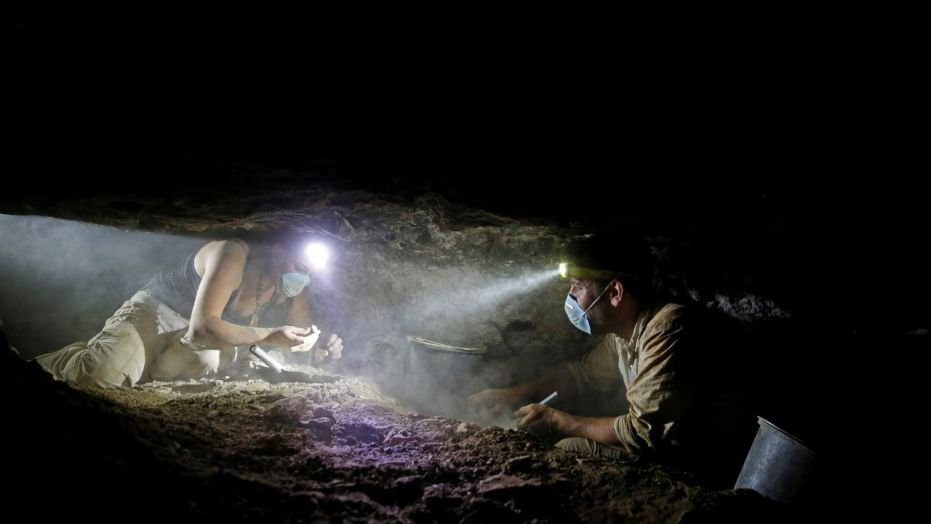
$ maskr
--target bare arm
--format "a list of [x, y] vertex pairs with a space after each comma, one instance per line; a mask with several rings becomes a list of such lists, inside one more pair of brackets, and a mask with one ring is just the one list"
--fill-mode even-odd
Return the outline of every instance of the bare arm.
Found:
[[244, 326], [228, 322], [222, 319], [222, 314], [233, 293], [241, 284], [249, 247], [238, 241], [216, 241], [208, 244], [196, 255], [203, 263], [203, 276], [197, 292], [186, 337], [194, 344], [219, 347], [236, 345], [265, 344], [283, 347], [289, 347], [301, 342], [299, 335], [305, 335], [308, 330], [290, 326], [268, 328]]
[[[532, 398], [530, 404], [526, 404], [514, 413], [515, 423], [518, 428], [539, 432], [552, 432], [565, 436], [586, 438], [607, 445], [619, 445], [620, 441], [614, 431], [614, 423], [617, 417], [583, 417], [538, 404], [539, 399]], [[607, 335], [595, 349], [583, 357], [580, 361], [571, 363], [563, 371], [559, 392], [562, 398], [564, 390], [570, 395], [576, 394], [579, 388], [596, 392], [609, 392], [623, 385], [623, 381], [618, 368], [618, 338]]]
[[515, 413], [517, 427], [533, 431], [550, 430], [567, 436], [587, 438], [605, 444], [622, 446], [628, 449], [660, 448], [668, 437], [669, 430], [678, 422], [689, 405], [694, 394], [694, 382], [692, 372], [694, 352], [688, 345], [688, 337], [684, 336], [684, 328], [680, 319], [672, 317], [658, 319], [643, 333], [638, 376], [629, 385], [627, 396], [630, 406], [628, 413], [615, 417], [596, 418], [575, 416], [538, 404], [527, 404]]
[[614, 417], [582, 417], [576, 416], [554, 409], [555, 417], [554, 431], [563, 435], [576, 436], [590, 439], [600, 443], [615, 446], [620, 443], [614, 431]]
[[546, 429], [564, 436], [586, 438], [603, 444], [618, 446], [620, 442], [614, 431], [615, 417], [583, 417], [577, 416], [539, 404], [528, 404], [519, 409], [515, 414], [515, 423], [518, 428], [534, 431], [542, 431]]
[[518, 426], [529, 430], [549, 429], [562, 435], [587, 438], [603, 444], [620, 445], [628, 449], [660, 448], [668, 437], [669, 430], [678, 423], [694, 395], [694, 349], [690, 347], [690, 340], [681, 317], [673, 310], [653, 320], [640, 339], [638, 373], [628, 386], [627, 397], [630, 407], [628, 412], [618, 417], [579, 417], [537, 404], [525, 405], [516, 414]]
[[468, 400], [469, 412], [476, 416], [482, 415], [499, 417], [511, 413], [517, 406], [527, 402], [538, 402], [554, 391], [557, 391], [561, 399], [572, 399], [575, 393], [574, 380], [568, 369], [564, 367], [539, 379], [507, 388], [497, 389], [487, 389], [470, 396]]
[[579, 388], [591, 387], [597, 390], [605, 390], [618, 387], [622, 381], [617, 365], [616, 337], [605, 337], [597, 347], [580, 360], [536, 380], [508, 388], [484, 390], [471, 396], [469, 400], [469, 409], [474, 415], [486, 411], [499, 415], [504, 411], [510, 412], [518, 406], [530, 402], [538, 402], [554, 391], [557, 391], [562, 401], [570, 401], [578, 394]]
[[291, 300], [291, 305], [288, 314], [288, 324], [293, 326], [310, 327], [312, 331], [312, 335], [307, 339], [309, 346], [314, 347], [312, 357], [312, 361], [316, 363], [323, 361], [328, 357], [332, 360], [337, 360], [341, 358], [342, 348], [342, 339], [334, 333], [330, 333], [327, 339], [316, 346], [310, 341], [314, 336], [318, 336], [320, 332], [317, 326], [312, 325], [312, 317], [309, 305], [309, 287], [305, 287], [298, 295]]
[[524, 405], [514, 413], [516, 427], [535, 432], [551, 432], [570, 437], [582, 437], [604, 444], [617, 446], [620, 442], [614, 431], [614, 423], [617, 417], [585, 417], [573, 415], [538, 403], [542, 398], [541, 394], [545, 391], [558, 391], [561, 398], [571, 400], [578, 392], [578, 387], [589, 387], [596, 391], [619, 387], [622, 383], [617, 366], [617, 354], [607, 337], [595, 349], [578, 362], [571, 363], [554, 374], [533, 383], [524, 390], [532, 395], [523, 397], [529, 404]]

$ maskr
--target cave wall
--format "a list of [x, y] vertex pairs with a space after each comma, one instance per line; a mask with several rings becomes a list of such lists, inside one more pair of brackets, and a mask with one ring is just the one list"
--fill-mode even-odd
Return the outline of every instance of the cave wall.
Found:
[[[850, 187], [817, 190], [776, 178], [725, 184], [703, 178], [666, 188], [663, 179], [622, 180], [582, 197], [544, 185], [535, 173], [509, 179], [500, 176], [513, 166], [490, 167], [469, 178], [459, 175], [485, 166], [429, 163], [430, 177], [423, 169], [404, 176], [403, 166], [361, 174], [323, 161], [302, 169], [221, 162], [208, 157], [170, 175], [175, 181], [198, 172], [180, 192], [149, 187], [121, 188], [89, 183], [73, 194], [34, 191], [0, 197], [8, 237], [49, 246], [65, 246], [70, 234], [46, 226], [13, 225], [20, 217], [31, 214], [89, 221], [98, 235], [61, 251], [34, 256], [22, 244], [3, 242], [4, 267], [16, 267], [13, 278], [4, 273], [3, 318], [12, 343], [29, 356], [93, 334], [108, 314], [163, 263], [172, 262], [209, 237], [283, 227], [328, 240], [335, 248], [334, 272], [315, 282], [313, 299], [321, 328], [344, 335], [347, 351], [338, 371], [375, 375], [386, 389], [422, 411], [458, 414], [467, 393], [484, 385], [503, 385], [539, 374], [549, 366], [585, 350], [594, 341], [572, 329], [561, 310], [567, 287], [556, 279], [536, 286], [515, 287], [493, 301], [489, 295], [557, 262], [561, 246], [571, 237], [614, 224], [631, 227], [647, 238], [659, 267], [658, 280], [680, 298], [729, 314], [754, 332], [754, 366], [748, 373], [768, 394], [774, 418], [790, 429], [820, 424], [830, 436], [839, 430], [823, 413], [824, 405], [847, 414], [863, 405], [868, 384], [861, 368], [880, 347], [885, 354], [914, 355], [927, 340], [926, 255], [920, 253], [918, 193], [902, 193], [894, 188]], [[479, 358], [439, 355], [411, 349], [406, 334], [488, 350]], [[897, 214], [864, 213], [896, 195], [903, 195]], [[117, 243], [106, 253], [91, 246], [105, 237]], [[85, 283], [99, 284], [93, 296], [81, 292]], [[411, 375], [426, 377], [423, 385], [409, 379]], [[141, 233], [142, 243], [126, 240]]]
[[[332, 268], [312, 284], [312, 306], [317, 324], [326, 332], [337, 332], [345, 339], [346, 359], [338, 365], [341, 371], [375, 376], [388, 391], [422, 411], [461, 414], [466, 395], [487, 386], [503, 386], [536, 376], [557, 363], [591, 346], [592, 341], [570, 326], [561, 308], [567, 287], [554, 271], [569, 233], [552, 227], [529, 225], [467, 208], [460, 208], [433, 196], [403, 206], [368, 196], [334, 194], [315, 214], [281, 216], [280, 208], [271, 213], [277, 223], [326, 241], [333, 250]], [[12, 343], [27, 358], [93, 336], [119, 304], [145, 283], [153, 272], [187, 255], [213, 233], [262, 235], [255, 230], [214, 224], [197, 232], [142, 231], [122, 225], [113, 227], [43, 217], [2, 215], [4, 240], [0, 258], [7, 285], [0, 310]], [[445, 354], [409, 343], [408, 334], [458, 346], [484, 348], [482, 355]], [[94, 220], [120, 222], [120, 217], [94, 215]], [[256, 217], [249, 226], [263, 221]]]
[[[337, 317], [347, 324], [343, 331], [362, 355], [359, 367], [364, 373], [383, 377], [389, 390], [407, 398], [424, 411], [463, 412], [461, 402], [470, 393], [488, 386], [500, 387], [531, 378], [590, 345], [591, 341], [572, 327], [566, 319], [562, 306], [568, 286], [554, 272], [566, 238], [544, 228], [512, 224], [470, 227], [459, 230], [443, 229], [422, 214], [419, 221], [400, 231], [394, 241], [347, 246], [340, 288], [346, 291], [332, 300], [339, 303]], [[485, 353], [478, 355], [442, 353], [409, 342], [406, 334], [458, 346], [484, 348]]]

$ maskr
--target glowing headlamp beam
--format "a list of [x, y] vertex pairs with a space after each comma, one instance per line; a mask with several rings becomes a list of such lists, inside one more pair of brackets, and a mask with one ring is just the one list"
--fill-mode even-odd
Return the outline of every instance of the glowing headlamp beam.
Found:
[[307, 245], [305, 249], [305, 254], [310, 264], [317, 269], [325, 269], [326, 267], [329, 256], [329, 249], [323, 244], [314, 242]]
[[558, 269], [559, 274], [561, 278], [568, 278], [568, 264], [565, 262], [563, 262], [559, 264]]
[[620, 273], [619, 271], [580, 267], [576, 266], [566, 262], [563, 262], [558, 265], [558, 273], [563, 279], [571, 277], [585, 280], [602, 279], [612, 279], [617, 277]]

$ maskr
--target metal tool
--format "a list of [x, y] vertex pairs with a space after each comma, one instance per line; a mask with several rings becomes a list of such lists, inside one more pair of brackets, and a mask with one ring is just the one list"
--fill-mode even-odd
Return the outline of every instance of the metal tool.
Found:
[[264, 350], [257, 345], [253, 344], [250, 348], [250, 352], [271, 368], [275, 370], [277, 373], [281, 373], [283, 369], [282, 365], [273, 358]]

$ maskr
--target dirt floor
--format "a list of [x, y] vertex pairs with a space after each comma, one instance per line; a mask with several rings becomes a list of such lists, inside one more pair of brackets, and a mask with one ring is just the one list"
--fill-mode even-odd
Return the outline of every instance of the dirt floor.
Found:
[[284, 377], [268, 375], [176, 383], [150, 383], [130, 389], [78, 390], [52, 380], [41, 369], [4, 353], [5, 400], [15, 423], [12, 468], [4, 468], [16, 486], [10, 497], [45, 497], [50, 503], [31, 505], [39, 516], [72, 517], [80, 515], [102, 521], [243, 522], [590, 522], [781, 522], [786, 516], [784, 508], [749, 491], [711, 490], [701, 487], [690, 476], [659, 467], [592, 458], [562, 452], [526, 433], [408, 412], [366, 380], [331, 375], [313, 368], [303, 368]]

